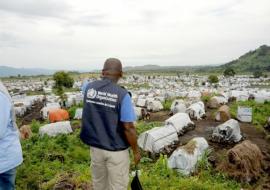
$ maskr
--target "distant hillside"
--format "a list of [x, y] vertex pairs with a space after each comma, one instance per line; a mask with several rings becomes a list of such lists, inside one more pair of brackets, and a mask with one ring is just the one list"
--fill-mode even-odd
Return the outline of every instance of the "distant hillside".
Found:
[[209, 68], [209, 66], [168, 66], [150, 65], [146, 65], [144, 66], [140, 66], [128, 67], [124, 67], [124, 71], [128, 72], [131, 71], [141, 71], [139, 72], [148, 71], [163, 71], [167, 72], [174, 71], [180, 72], [181, 71], [193, 71], [200, 70], [202, 68]]
[[0, 66], [0, 77], [16, 76], [20, 75], [22, 76], [26, 76], [43, 75], [50, 75], [54, 73], [56, 71], [44, 69], [33, 68], [29, 69], [25, 68], [16, 68], [4, 66]]
[[270, 46], [264, 45], [262, 45], [257, 49], [253, 51], [251, 51], [243, 55], [237, 59], [230, 62], [219, 67], [222, 69], [224, 69], [228, 67], [232, 68], [237, 71], [240, 72], [252, 72], [256, 70], [263, 71], [270, 71]]

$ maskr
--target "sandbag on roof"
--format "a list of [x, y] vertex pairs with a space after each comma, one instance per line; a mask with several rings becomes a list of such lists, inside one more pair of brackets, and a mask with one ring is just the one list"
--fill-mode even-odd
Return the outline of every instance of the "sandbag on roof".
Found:
[[224, 105], [220, 107], [217, 112], [215, 118], [216, 121], [226, 122], [227, 121], [230, 119], [231, 119], [229, 108], [227, 105]]
[[41, 127], [40, 126], [39, 133], [42, 136], [46, 134], [49, 136], [56, 136], [60, 134], [68, 134], [73, 132], [71, 126], [70, 122], [68, 121], [62, 121], [64, 122], [60, 122], [48, 124]]
[[62, 109], [52, 109], [54, 110], [50, 110], [49, 113], [49, 121], [52, 123], [60, 121], [64, 121], [69, 119], [69, 114], [66, 110]]
[[151, 112], [157, 112], [162, 110], [163, 108], [163, 106], [161, 102], [157, 100], [150, 100], [152, 101], [147, 101], [147, 110]]
[[181, 100], [174, 100], [172, 104], [170, 109], [172, 114], [175, 115], [173, 114], [180, 113], [185, 113], [187, 108], [186, 107], [185, 103], [184, 101], [180, 99]]
[[234, 120], [235, 119], [231, 119], [226, 122], [216, 127], [213, 131], [212, 135], [212, 139], [211, 140], [215, 142], [222, 143], [235, 143], [239, 142], [242, 138], [242, 137], [239, 124], [238, 121]]
[[77, 108], [75, 112], [74, 119], [80, 120], [81, 118], [82, 120], [82, 115], [83, 109], [81, 108]]
[[234, 147], [227, 152], [227, 159], [217, 168], [222, 172], [224, 172], [235, 179], [244, 183], [254, 182], [255, 181], [259, 179], [261, 171], [262, 173], [263, 171], [263, 156], [261, 151], [257, 145], [252, 143], [248, 139], [240, 144], [239, 144]]
[[173, 169], [175, 169], [179, 172], [185, 175], [188, 175], [195, 171], [195, 170], [197, 163], [202, 157], [205, 152], [208, 148], [209, 146], [207, 142], [204, 138], [200, 137], [195, 137], [197, 138], [194, 138], [185, 145], [175, 150], [168, 160], [168, 166]]
[[193, 104], [189, 106], [187, 110], [186, 109], [186, 113], [188, 113], [190, 117], [190, 118], [198, 120], [199, 119], [203, 118], [205, 115], [205, 110], [204, 103], [201, 101], [198, 102]]
[[32, 134], [32, 131], [30, 126], [26, 125], [25, 125], [21, 127], [20, 126], [19, 132], [20, 130], [20, 138], [23, 140], [31, 138]]
[[138, 146], [144, 150], [152, 153], [160, 153], [165, 147], [170, 145], [177, 141], [178, 141], [178, 137], [177, 132], [173, 126], [170, 126], [166, 127], [156, 127], [152, 129], [141, 134], [138, 138]]
[[195, 124], [191, 121], [189, 115], [185, 113], [177, 113], [165, 121], [165, 127], [173, 126], [177, 132], [179, 134], [177, 135], [182, 135], [187, 131], [195, 128]]
[[227, 103], [228, 103], [228, 101], [225, 97], [221, 96], [215, 96], [211, 98], [208, 103], [208, 107], [211, 108], [217, 108], [221, 105], [223, 105]]

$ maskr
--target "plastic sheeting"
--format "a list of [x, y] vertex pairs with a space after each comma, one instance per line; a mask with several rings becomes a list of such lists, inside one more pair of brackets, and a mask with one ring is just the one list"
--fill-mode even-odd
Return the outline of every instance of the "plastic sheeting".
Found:
[[244, 107], [239, 106], [237, 112], [237, 119], [242, 122], [246, 122], [248, 123], [252, 122], [252, 108]]
[[163, 108], [163, 106], [161, 102], [157, 100], [151, 100], [153, 101], [148, 101], [147, 104], [147, 110], [153, 112], [157, 112], [162, 110]]
[[188, 144], [179, 148], [175, 150], [168, 160], [168, 166], [173, 169], [175, 169], [179, 172], [185, 175], [188, 175], [195, 171], [197, 163], [202, 157], [202, 156], [208, 148], [209, 146], [207, 142], [204, 138], [200, 137], [196, 137], [191, 140]]
[[78, 110], [77, 108], [74, 116], [74, 119], [79, 119], [77, 120], [82, 119], [82, 116], [83, 108], [78, 108]]
[[205, 116], [205, 110], [204, 103], [201, 101], [198, 102], [193, 104], [189, 106], [189, 107], [186, 112], [189, 114], [190, 118], [198, 120]]
[[138, 98], [137, 103], [136, 101], [136, 106], [141, 107], [146, 107], [146, 102], [147, 104], [146, 99], [144, 99]]
[[59, 109], [60, 107], [59, 103], [48, 103], [46, 107], [42, 108], [41, 111], [43, 119], [47, 119], [48, 117], [49, 112], [50, 110]]
[[239, 142], [242, 138], [242, 137], [239, 124], [238, 121], [234, 120], [235, 119], [231, 119], [226, 122], [216, 127], [213, 131], [212, 137], [212, 141], [222, 143], [235, 143]]
[[177, 113], [185, 113], [187, 108], [186, 107], [185, 102], [182, 100], [174, 100], [172, 104], [170, 110], [172, 111], [170, 112], [174, 114], [173, 115]]
[[138, 146], [144, 150], [152, 153], [159, 153], [167, 146], [172, 144], [177, 141], [178, 141], [178, 137], [177, 132], [173, 126], [168, 126], [166, 127], [157, 127], [143, 133], [138, 137]]
[[59, 122], [45, 125], [41, 127], [40, 126], [39, 133], [42, 136], [46, 134], [49, 136], [53, 137], [58, 135], [61, 134], [68, 134], [73, 132], [71, 126], [70, 122], [69, 121], [65, 121], [63, 122]]
[[194, 128], [195, 126], [193, 122], [190, 119], [189, 115], [185, 113], [177, 113], [165, 121], [165, 127], [168, 127], [173, 126], [177, 132], [178, 134], [182, 134], [188, 130], [190, 128]]
[[140, 111], [144, 108], [138, 107], [134, 107], [134, 109], [136, 116], [138, 120], [141, 119], [142, 119], [142, 111]]

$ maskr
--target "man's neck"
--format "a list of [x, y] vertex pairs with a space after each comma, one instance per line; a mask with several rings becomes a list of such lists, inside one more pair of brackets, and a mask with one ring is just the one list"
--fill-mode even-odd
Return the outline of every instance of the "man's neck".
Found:
[[117, 84], [118, 83], [118, 79], [114, 78], [115, 77], [104, 76], [101, 78], [110, 80], [114, 83]]

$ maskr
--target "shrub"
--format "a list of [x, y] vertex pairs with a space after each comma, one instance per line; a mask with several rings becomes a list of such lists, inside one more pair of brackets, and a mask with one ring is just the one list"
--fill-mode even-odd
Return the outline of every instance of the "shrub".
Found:
[[218, 77], [215, 75], [210, 75], [208, 78], [208, 80], [211, 84], [216, 83], [220, 82], [219, 81]]
[[74, 79], [71, 77], [69, 73], [62, 71], [58, 72], [56, 72], [53, 76], [53, 78], [55, 82], [55, 86], [56, 88], [63, 87], [70, 88], [72, 87], [74, 83]]
[[234, 76], [236, 74], [234, 70], [235, 69], [230, 68], [226, 68], [223, 73], [224, 76], [227, 77]]

